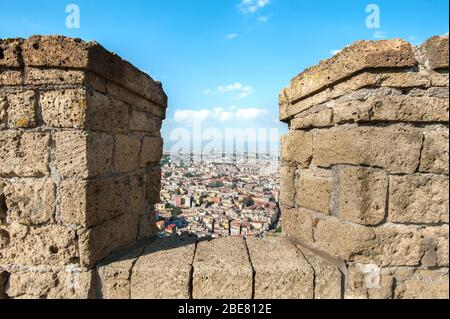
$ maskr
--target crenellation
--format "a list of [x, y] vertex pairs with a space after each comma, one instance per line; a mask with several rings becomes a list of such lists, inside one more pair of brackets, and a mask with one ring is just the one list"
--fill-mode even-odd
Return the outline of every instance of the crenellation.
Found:
[[[448, 36], [432, 38], [420, 47], [412, 47], [399, 40], [357, 42], [331, 59], [307, 70], [292, 81], [290, 86], [280, 94], [280, 119], [289, 124], [290, 134], [283, 139], [281, 173], [281, 189], [283, 228], [286, 235], [314, 250], [313, 254], [327, 254], [344, 261], [345, 282], [342, 288], [345, 298], [384, 299], [397, 298], [448, 298], [448, 201], [448, 127], [449, 115], [448, 92]], [[320, 196], [328, 193], [317, 183], [306, 183], [306, 177], [315, 175], [318, 168], [332, 171], [330, 196]], [[312, 133], [312, 155], [298, 175], [296, 160], [300, 150], [308, 153], [311, 144], [300, 137]], [[348, 60], [357, 51], [361, 56]]]
[[[0, 266], [10, 272], [8, 284], [0, 291], [10, 298], [94, 298], [95, 278], [92, 271], [101, 260], [114, 252], [155, 236], [153, 207], [160, 185], [155, 175], [151, 181], [146, 176], [153, 166], [157, 167], [162, 156], [162, 140], [155, 141], [145, 140], [145, 153], [141, 151], [143, 139], [158, 136], [167, 105], [167, 98], [160, 84], [127, 62], [96, 44], [59, 36], [35, 36], [28, 39], [0, 41], [1, 56], [0, 63], [0, 187], [1, 225]], [[131, 114], [138, 111], [148, 121], [131, 124]], [[121, 89], [119, 98], [107, 90], [114, 85]]]

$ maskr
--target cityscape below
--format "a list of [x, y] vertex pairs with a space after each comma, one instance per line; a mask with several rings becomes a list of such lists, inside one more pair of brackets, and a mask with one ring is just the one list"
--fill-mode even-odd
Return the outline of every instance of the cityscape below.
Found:
[[156, 205], [156, 224], [158, 231], [158, 237], [163, 238], [172, 236], [189, 235], [201, 238], [216, 238], [232, 236], [237, 237], [258, 237], [281, 232], [279, 201], [279, 179], [278, 175], [279, 161], [279, 154], [240, 154], [232, 153], [210, 154], [171, 154], [165, 153], [161, 162], [162, 170], [162, 179], [161, 202]]

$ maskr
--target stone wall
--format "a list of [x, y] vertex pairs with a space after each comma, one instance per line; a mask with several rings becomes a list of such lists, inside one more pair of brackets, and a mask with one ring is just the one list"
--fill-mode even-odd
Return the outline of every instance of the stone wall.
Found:
[[290, 133], [282, 138], [281, 199], [284, 231], [294, 242], [315, 252], [344, 264], [343, 272], [345, 276], [344, 294], [346, 298], [448, 298], [449, 236], [449, 163], [448, 36], [431, 38], [419, 48], [401, 40], [373, 41], [360, 41], [346, 48], [332, 58], [308, 69], [295, 78], [280, 95], [280, 119], [289, 124]]
[[85, 298], [95, 296], [94, 269], [98, 262], [115, 251], [155, 234], [152, 210], [159, 197], [161, 174], [159, 164], [162, 154], [161, 124], [167, 107], [167, 98], [160, 84], [116, 55], [107, 51], [98, 44], [57, 36], [42, 37], [36, 36], [26, 40], [20, 39], [0, 40], [0, 297], [17, 298]]

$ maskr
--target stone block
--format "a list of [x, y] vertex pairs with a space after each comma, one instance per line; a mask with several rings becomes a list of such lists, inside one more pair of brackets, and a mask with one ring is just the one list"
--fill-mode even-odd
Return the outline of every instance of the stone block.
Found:
[[379, 69], [412, 67], [418, 64], [415, 58], [411, 45], [403, 40], [397, 39], [392, 40], [376, 41], [359, 41], [348, 47], [330, 59], [323, 61], [318, 65], [308, 69], [293, 79], [286, 91], [289, 101], [294, 102], [300, 99], [330, 86], [340, 80], [344, 79], [368, 69], [381, 68]]
[[94, 276], [92, 272], [84, 272], [77, 270], [73, 270], [67, 269], [66, 271], [54, 272], [17, 272], [10, 275], [8, 286], [6, 292], [9, 298], [20, 299], [88, 299], [94, 297], [93, 285], [94, 281]]
[[63, 224], [82, 226], [88, 228], [102, 224], [121, 215], [129, 213], [127, 204], [128, 189], [125, 179], [120, 177], [112, 178], [105, 179], [81, 180], [63, 180], [61, 184], [61, 206], [60, 219]]
[[157, 123], [155, 119], [154, 119], [145, 112], [143, 112], [134, 110], [131, 112], [130, 125], [130, 130], [140, 132], [138, 131], [145, 132], [156, 132], [157, 128]]
[[272, 237], [268, 238], [258, 239], [250, 238], [246, 240], [251, 262], [255, 272], [254, 281], [254, 299], [313, 299], [314, 293], [314, 271], [303, 255], [295, 246], [285, 239]]
[[296, 163], [303, 168], [308, 168], [311, 162], [313, 151], [313, 141], [312, 134], [308, 132], [292, 131], [287, 135], [283, 136], [281, 140], [281, 156], [283, 160], [289, 162]]
[[87, 126], [90, 130], [97, 131], [119, 133], [123, 133], [128, 130], [129, 114], [129, 105], [119, 100], [111, 98], [101, 93], [94, 91], [90, 91], [88, 94], [88, 105]]
[[4, 70], [0, 69], [0, 85], [5, 87], [10, 86], [16, 86], [21, 85], [23, 84], [22, 73], [21, 71], [4, 69]]
[[377, 255], [375, 259], [378, 264], [384, 266], [419, 266], [423, 264], [433, 267], [441, 263], [448, 264], [448, 225], [435, 227], [408, 226], [400, 225], [388, 225], [383, 227], [375, 228], [377, 243], [376, 249]]
[[421, 172], [449, 175], [449, 133], [448, 129], [446, 130], [426, 131], [424, 132], [425, 138], [421, 157], [420, 168], [419, 168]]
[[327, 259], [302, 246], [298, 246], [298, 247], [310, 264], [314, 272], [314, 299], [336, 300], [343, 298], [343, 286], [345, 278], [339, 268], [338, 261], [336, 260]]
[[7, 40], [0, 39], [0, 67], [11, 68], [19, 68], [23, 66], [23, 61], [21, 57], [21, 44], [23, 43], [23, 39], [5, 39]]
[[30, 227], [14, 222], [9, 225], [0, 226], [0, 265], [7, 265], [38, 266], [40, 265], [51, 266], [62, 266], [70, 264], [72, 260], [77, 259], [77, 245], [75, 232], [63, 226], [53, 225], [34, 227]]
[[138, 235], [139, 216], [132, 214], [125, 214], [113, 219], [109, 220], [98, 226], [88, 229], [82, 229], [76, 232], [79, 238], [80, 261], [83, 267], [91, 268], [95, 266], [97, 262], [112, 254], [117, 252], [135, 243], [137, 239]]
[[151, 163], [160, 163], [163, 153], [163, 140], [159, 137], [144, 137], [142, 143], [142, 148], [140, 154], [140, 167], [144, 167]]
[[301, 170], [299, 175], [300, 175], [298, 182], [296, 197], [296, 202], [298, 206], [318, 212], [329, 215], [330, 213], [330, 205], [332, 184], [332, 180], [329, 178], [324, 178], [316, 175], [310, 171], [306, 170]]
[[145, 174], [137, 174], [139, 175], [130, 176], [128, 185], [129, 193], [127, 203], [128, 203], [127, 207], [129, 211], [135, 213], [142, 214], [146, 211], [147, 207], [146, 194], [146, 178]]
[[336, 218], [328, 218], [323, 220], [319, 220], [316, 227], [314, 229], [314, 234], [315, 242], [314, 247], [333, 255], [343, 260], [360, 262], [364, 260], [372, 260], [373, 251], [377, 244], [375, 231], [372, 228], [340, 221]]
[[63, 131], [56, 132], [54, 137], [55, 141], [55, 160], [58, 171], [63, 178], [75, 178], [85, 179], [108, 174], [112, 168], [113, 140], [112, 136], [100, 133], [90, 133], [75, 131]]
[[154, 205], [155, 204], [160, 203], [161, 199], [160, 198], [161, 186], [162, 174], [161, 169], [160, 167], [156, 167], [147, 173], [147, 179], [146, 177], [147, 185], [147, 200], [150, 205]]
[[48, 133], [34, 132], [23, 132], [7, 130], [5, 131], [0, 131], [0, 175], [3, 175], [13, 177], [19, 176], [24, 177], [41, 177], [49, 175], [49, 168], [48, 164], [49, 156], [50, 136]]
[[125, 173], [130, 172], [136, 170], [139, 166], [139, 155], [141, 147], [141, 137], [134, 135], [129, 136], [127, 135], [115, 135], [114, 158], [114, 171], [117, 173]]
[[31, 128], [37, 126], [36, 117], [36, 97], [34, 91], [25, 91], [18, 93], [10, 94], [7, 96], [8, 102], [8, 124], [10, 128]]
[[243, 239], [229, 237], [216, 240], [201, 242], [197, 245], [197, 249], [194, 261], [193, 286], [193, 299], [252, 299], [253, 270], [250, 262], [246, 245]]
[[23, 179], [19, 180], [12, 180], [7, 182], [3, 190], [7, 211], [8, 222], [16, 221], [25, 225], [40, 225], [54, 221], [54, 217], [56, 205], [56, 187], [52, 180], [48, 179], [44, 180]]
[[48, 126], [58, 128], [79, 128], [77, 129], [85, 128], [86, 122], [86, 117], [88, 105], [87, 104], [87, 93], [85, 89], [68, 89], [66, 90], [59, 90], [45, 91], [40, 93], [40, 104], [44, 123]]
[[425, 65], [431, 70], [444, 69], [449, 69], [449, 39], [448, 35], [446, 36], [436, 36], [429, 39], [418, 49], [424, 56], [425, 61]]
[[137, 247], [123, 253], [118, 256], [113, 256], [108, 258], [97, 267], [101, 285], [101, 295], [102, 299], [130, 299], [131, 295], [131, 277], [133, 268], [137, 260], [142, 254], [144, 247]]
[[355, 127], [351, 126], [319, 131], [316, 136], [314, 142], [314, 162], [317, 166], [324, 167], [329, 167], [340, 164], [347, 164], [368, 166], [385, 168], [390, 173], [414, 173], [419, 165], [419, 161], [422, 144], [422, 133], [418, 130], [410, 128], [394, 127]]
[[296, 167], [283, 163], [280, 167], [280, 201], [281, 205], [289, 207], [295, 207], [295, 197], [296, 191], [295, 187], [296, 173]]
[[25, 70], [25, 85], [41, 86], [46, 85], [85, 85], [86, 81], [86, 75], [85, 71], [65, 69], [43, 69], [39, 68], [27, 67]]
[[387, 210], [386, 205], [387, 201], [388, 179], [387, 174], [383, 171], [358, 167], [351, 167], [337, 167], [334, 171], [334, 193], [333, 208], [335, 215], [344, 220], [362, 225], [375, 226], [383, 222], [386, 216]]
[[389, 206], [389, 220], [396, 223], [415, 224], [426, 224], [449, 223], [449, 198], [448, 200], [449, 181], [447, 177], [430, 175], [409, 175], [407, 176], [390, 176]]
[[305, 245], [312, 245], [314, 242], [314, 228], [318, 220], [313, 214], [309, 212], [305, 209], [299, 208], [290, 209], [283, 207], [282, 210], [282, 218], [283, 232], [289, 237], [295, 238]]
[[423, 299], [421, 300], [430, 299], [449, 299], [449, 287], [448, 268], [443, 270], [418, 270], [413, 275], [408, 278], [403, 278], [402, 280], [398, 280], [398, 283], [395, 289], [395, 293], [394, 297], [397, 299], [403, 299], [407, 300], [416, 299]]
[[190, 283], [192, 270], [192, 266], [196, 244], [195, 239], [187, 237], [169, 238], [162, 240], [157, 240], [146, 247], [143, 253], [134, 266], [131, 278], [131, 299], [187, 299], [191, 298], [191, 292]]
[[333, 120], [333, 109], [324, 109], [317, 112], [294, 118], [291, 122], [291, 128], [295, 130], [302, 129], [329, 127], [334, 125]]

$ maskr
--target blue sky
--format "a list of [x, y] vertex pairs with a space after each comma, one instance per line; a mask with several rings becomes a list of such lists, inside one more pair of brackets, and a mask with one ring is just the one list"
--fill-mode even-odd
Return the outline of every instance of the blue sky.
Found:
[[[348, 0], [344, 1], [316, 0], [132, 0], [125, 1], [81, 0], [68, 1], [54, 0], [28, 0], [24, 1], [0, 1], [0, 37], [26, 37], [33, 34], [59, 34], [97, 41], [108, 49], [117, 53], [162, 82], [170, 100], [167, 120], [164, 126], [163, 133], [168, 145], [173, 128], [185, 127], [189, 129], [192, 125], [188, 120], [195, 118], [202, 120], [204, 127], [213, 127], [222, 130], [228, 127], [255, 128], [279, 128], [281, 133], [286, 132], [286, 125], [277, 123], [278, 107], [278, 92], [297, 74], [307, 67], [332, 56], [334, 51], [360, 39], [404, 38], [415, 44], [421, 43], [430, 36], [448, 33], [448, 16], [449, 4], [448, 0]], [[71, 3], [77, 4], [81, 12], [79, 29], [67, 29], [65, 7]], [[366, 28], [366, 7], [373, 3], [380, 7], [380, 29], [370, 29]]]

